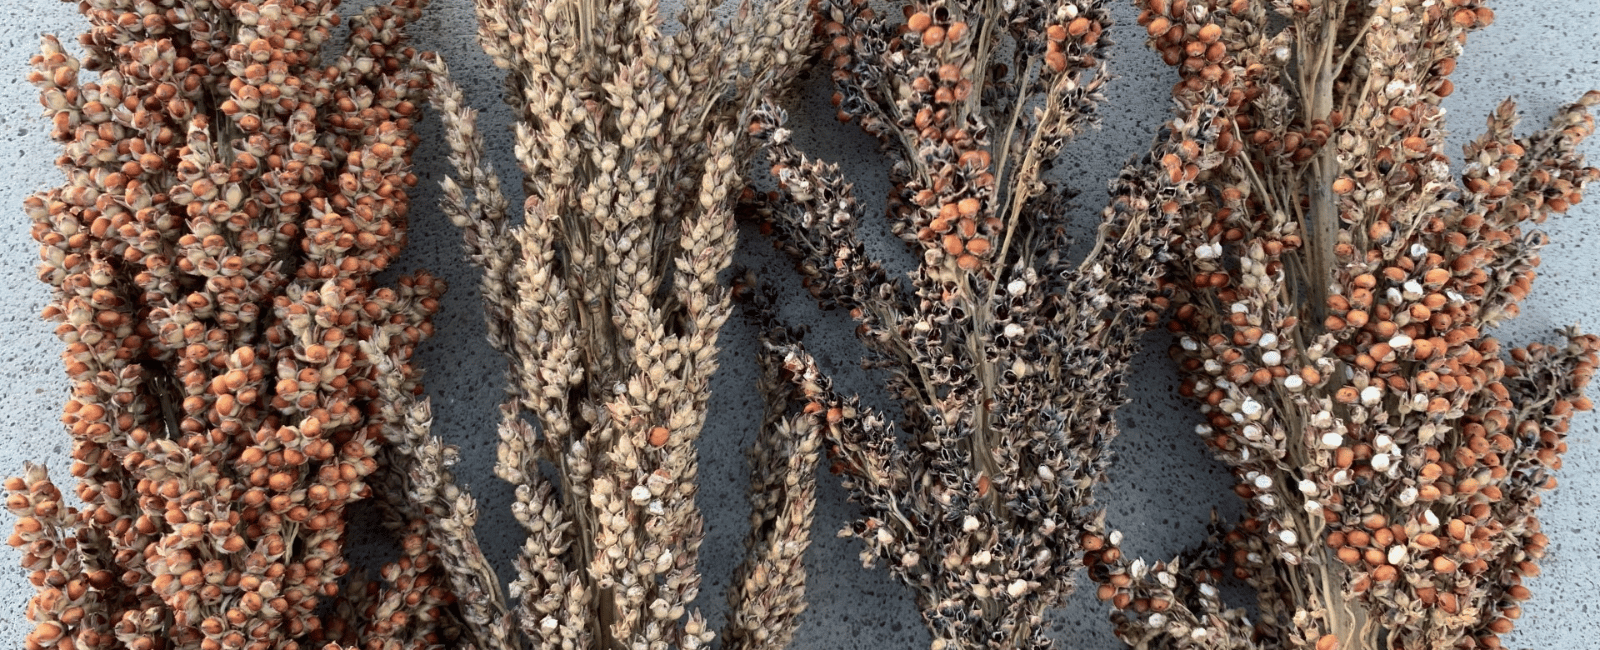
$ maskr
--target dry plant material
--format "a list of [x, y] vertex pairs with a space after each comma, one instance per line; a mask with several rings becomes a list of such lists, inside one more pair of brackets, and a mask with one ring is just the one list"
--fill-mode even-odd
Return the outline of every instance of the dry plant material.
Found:
[[1104, 477], [1127, 365], [1141, 333], [1157, 321], [1152, 297], [1175, 215], [1188, 200], [1188, 184], [1212, 158], [1211, 139], [1224, 124], [1204, 105], [1165, 128], [1155, 152], [1114, 180], [1094, 251], [1081, 264], [1065, 259], [1068, 196], [1041, 177], [1066, 141], [1092, 122], [1102, 83], [1107, 12], [1098, 0], [1038, 3], [916, 3], [905, 6], [905, 22], [880, 19], [862, 2], [824, 2], [820, 8], [841, 120], [854, 120], [881, 140], [893, 162], [888, 214], [893, 230], [920, 258], [909, 287], [890, 280], [880, 264], [868, 257], [856, 230], [860, 209], [836, 167], [807, 160], [793, 147], [780, 110], [767, 107], [759, 124], [784, 196], [771, 207], [775, 243], [794, 257], [811, 293], [827, 308], [843, 307], [860, 321], [857, 333], [873, 354], [871, 364], [892, 370], [889, 393], [900, 401], [909, 442], [902, 447], [889, 421], [834, 393], [794, 342], [782, 343], [806, 393], [817, 391], [830, 457], [865, 513], [841, 534], [862, 538], [865, 565], [881, 560], [914, 590], [936, 648], [1046, 648], [1044, 613], [1064, 600], [1083, 552], [1082, 530], [1095, 521], [1090, 488]]
[[[725, 648], [778, 650], [787, 646], [798, 625], [796, 619], [806, 607], [803, 555], [810, 543], [817, 473], [828, 411], [829, 389], [809, 355], [790, 353], [802, 334], [771, 322], [770, 296], [753, 304], [750, 310], [763, 328], [758, 387], [765, 404], [761, 432], [748, 453], [751, 466], [750, 498], [752, 503], [751, 529], [746, 544], [746, 559], [734, 572], [737, 583], [728, 591], [729, 618], [721, 645]], [[734, 287], [736, 292], [754, 291], [753, 277]]]
[[330, 642], [375, 649], [432, 647], [449, 641], [448, 601], [418, 518], [390, 523], [407, 534], [403, 559], [383, 569], [381, 581], [340, 580], [351, 568], [343, 554], [348, 506], [371, 493], [388, 435], [421, 388], [410, 355], [427, 334], [443, 283], [426, 275], [401, 278], [395, 287], [378, 287], [373, 275], [389, 266], [405, 242], [413, 131], [427, 74], [413, 65], [404, 29], [419, 13], [421, 2], [400, 0], [366, 9], [350, 21], [348, 43], [337, 58], [320, 57], [339, 22], [336, 1], [179, 1], [160, 3], [107, 1], [79, 5], [91, 27], [79, 38], [86, 55], [78, 60], [48, 36], [30, 74], [64, 151], [57, 161], [67, 180], [25, 202], [41, 252], [39, 278], [56, 288], [45, 318], [57, 322], [72, 390], [64, 410], [81, 508], [71, 508], [39, 465], [6, 482], [8, 508], [19, 517], [12, 538], [37, 590], [26, 612], [35, 625], [25, 648], [288, 649]]
[[[1232, 469], [1249, 508], [1245, 519], [1181, 561], [1148, 565], [1103, 551], [1088, 558], [1102, 598], [1113, 600], [1118, 635], [1137, 648], [1276, 648], [1432, 650], [1500, 647], [1530, 593], [1524, 585], [1549, 543], [1535, 515], [1542, 491], [1553, 487], [1571, 417], [1592, 405], [1582, 392], [1595, 370], [1600, 339], [1567, 329], [1563, 343], [1507, 349], [1485, 332], [1517, 314], [1517, 302], [1528, 294], [1545, 236], [1527, 228], [1581, 200], [1582, 187], [1600, 172], [1586, 167], [1575, 146], [1593, 132], [1596, 92], [1561, 110], [1550, 127], [1524, 139], [1514, 135], [1515, 108], [1508, 100], [1488, 119], [1488, 131], [1467, 147], [1463, 174], [1454, 179], [1443, 151], [1442, 101], [1466, 33], [1489, 24], [1494, 14], [1477, 0], [1284, 1], [1270, 7], [1287, 26], [1273, 33], [1266, 3], [1257, 1], [1142, 0], [1142, 19], [1154, 47], [1183, 74], [1173, 93], [1181, 106], [1212, 96], [1225, 96], [1235, 128], [1219, 136], [1227, 161], [1200, 176], [1205, 199], [1184, 210], [1174, 258], [1176, 358], [1187, 377], [1181, 391], [1199, 400], [1206, 420], [1196, 429]], [[1258, 591], [1259, 620], [1224, 608], [1214, 584], [1227, 568]]]
[[[484, 161], [475, 115], [437, 61], [434, 101], [444, 118], [457, 177], [446, 181], [444, 211], [464, 232], [469, 257], [481, 268], [490, 343], [510, 357], [510, 401], [505, 405], [496, 473], [518, 487], [513, 512], [528, 534], [509, 596], [520, 600], [513, 613], [496, 593], [468, 605], [466, 617], [485, 647], [519, 647], [525, 638], [541, 648], [698, 648], [715, 636], [692, 604], [702, 581], [697, 567], [703, 522], [697, 506], [697, 438], [704, 422], [720, 329], [730, 313], [729, 291], [716, 280], [731, 260], [737, 234], [732, 213], [742, 167], [753, 151], [745, 126], [755, 103], [781, 90], [803, 62], [812, 29], [802, 1], [744, 2], [726, 19], [715, 16], [715, 1], [684, 2], [676, 33], [664, 34], [656, 2], [481, 0], [476, 4], [480, 42], [496, 64], [508, 71], [506, 100], [513, 108], [525, 200], [520, 221], [511, 219], [498, 181]], [[465, 551], [445, 563], [475, 585], [495, 585], [482, 560]], [[735, 579], [742, 589], [783, 589], [789, 577], [769, 575], [767, 581]], [[764, 571], [787, 567], [781, 552]], [[768, 630], [772, 640], [788, 637], [784, 630]], [[787, 527], [763, 534], [794, 535]]]

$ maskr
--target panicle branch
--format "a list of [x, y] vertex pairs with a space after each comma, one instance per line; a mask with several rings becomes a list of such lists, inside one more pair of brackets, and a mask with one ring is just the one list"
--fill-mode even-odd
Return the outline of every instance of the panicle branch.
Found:
[[[746, 543], [747, 557], [734, 574], [741, 582], [728, 592], [730, 613], [724, 640], [725, 647], [752, 650], [786, 648], [798, 624], [797, 617], [806, 608], [803, 554], [809, 545], [818, 466], [822, 451], [822, 437], [832, 412], [825, 386], [797, 387], [792, 378], [817, 375], [814, 361], [795, 345], [800, 335], [770, 322], [770, 301], [758, 301], [752, 309], [766, 330], [762, 336], [761, 373], [758, 388], [766, 401], [761, 433], [748, 453], [751, 463], [751, 531]], [[754, 291], [752, 281], [739, 290]]]

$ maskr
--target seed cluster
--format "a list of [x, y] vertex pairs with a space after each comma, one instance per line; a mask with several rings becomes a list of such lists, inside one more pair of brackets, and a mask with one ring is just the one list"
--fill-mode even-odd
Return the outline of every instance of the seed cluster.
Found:
[[1044, 611], [1063, 602], [1081, 555], [1078, 532], [1095, 522], [1091, 486], [1104, 477], [1125, 371], [1141, 331], [1157, 322], [1152, 297], [1176, 215], [1190, 199], [1190, 182], [1221, 153], [1214, 150], [1221, 102], [1199, 107], [1161, 132], [1154, 154], [1131, 166], [1113, 183], [1095, 251], [1080, 265], [1064, 259], [1068, 193], [1041, 178], [1067, 139], [1091, 123], [1104, 79], [1107, 12], [1098, 0], [1045, 3], [915, 3], [905, 6], [905, 22], [886, 22], [861, 2], [823, 2], [820, 8], [840, 116], [880, 138], [893, 161], [888, 213], [892, 228], [921, 259], [908, 287], [890, 280], [880, 264], [868, 257], [855, 229], [861, 212], [837, 167], [808, 160], [793, 145], [781, 110], [768, 105], [757, 118], [782, 196], [749, 198], [763, 206], [775, 244], [793, 256], [810, 292], [826, 307], [843, 307], [861, 322], [857, 333], [874, 355], [872, 363], [892, 370], [890, 393], [900, 401], [911, 443], [903, 448], [888, 420], [831, 390], [794, 342], [784, 345], [801, 391], [816, 395], [833, 465], [865, 513], [841, 534], [862, 538], [865, 565], [881, 560], [914, 591], [937, 648], [1046, 648]]
[[8, 509], [19, 517], [10, 544], [21, 548], [37, 592], [30, 603], [27, 648], [293, 648], [330, 642], [366, 648], [421, 648], [448, 640], [450, 594], [439, 587], [427, 545], [408, 537], [403, 558], [367, 587], [340, 591], [348, 506], [370, 494], [395, 411], [421, 391], [410, 355], [427, 335], [443, 283], [425, 274], [403, 277], [395, 287], [379, 287], [372, 276], [389, 266], [404, 244], [417, 106], [428, 77], [412, 64], [404, 30], [420, 11], [420, 2], [401, 0], [368, 8], [350, 21], [348, 43], [332, 61], [319, 56], [340, 21], [336, 1], [85, 2], [81, 61], [48, 36], [30, 74], [63, 152], [56, 162], [67, 180], [25, 202], [42, 255], [38, 276], [56, 289], [43, 317], [55, 321], [72, 390], [62, 418], [70, 434], [79, 508], [69, 508], [41, 466], [6, 481]]
[[[734, 572], [740, 582], [728, 591], [729, 621], [722, 643], [727, 648], [779, 650], [788, 646], [806, 605], [804, 553], [809, 545], [818, 469], [822, 453], [822, 436], [830, 416], [836, 421], [841, 414], [833, 411], [826, 379], [817, 371], [815, 361], [796, 346], [801, 334], [771, 322], [771, 299], [750, 296], [753, 302], [748, 309], [761, 323], [763, 330], [758, 389], [766, 402], [761, 433], [750, 450], [752, 518], [745, 562]], [[753, 293], [756, 285], [752, 277], [735, 286], [735, 293]]]
[[[169, 650], [524, 648], [687, 650], [708, 647], [715, 635], [692, 605], [700, 590], [697, 438], [705, 419], [720, 330], [740, 297], [761, 326], [762, 429], [751, 452], [751, 530], [730, 590], [726, 648], [781, 650], [806, 606], [805, 563], [822, 452], [864, 512], [841, 532], [913, 589], [937, 650], [1048, 648], [1044, 620], [1085, 564], [1121, 638], [1138, 649], [1493, 650], [1512, 629], [1549, 542], [1536, 515], [1600, 357], [1600, 337], [1565, 329], [1563, 342], [1506, 349], [1486, 331], [1517, 315], [1547, 239], [1532, 227], [1576, 203], [1599, 174], [1575, 150], [1593, 131], [1597, 91], [1562, 109], [1549, 128], [1519, 139], [1515, 105], [1501, 104], [1454, 179], [1443, 151], [1443, 101], [1466, 34], [1494, 21], [1483, 0], [1137, 0], [1147, 41], [1178, 74], [1176, 112], [1145, 155], [1113, 179], [1094, 248], [1080, 264], [1066, 259], [1070, 191], [1044, 178], [1066, 141], [1096, 121], [1110, 26], [1103, 0], [912, 0], [890, 21], [859, 0], [743, 0], [726, 16], [716, 0], [687, 0], [670, 31], [653, 1], [476, 0], [480, 43], [506, 76], [525, 199], [519, 221], [486, 159], [476, 117], [440, 59], [413, 51], [405, 34], [426, 0], [386, 0], [352, 17], [342, 53], [331, 57], [339, 0], [91, 0], [79, 59], [51, 36], [31, 64], [66, 181], [26, 200], [72, 392], [64, 408], [78, 508], [37, 464], [2, 484], [33, 593], [25, 648]], [[478, 505], [454, 481], [457, 452], [436, 439], [412, 355], [429, 334], [444, 283], [422, 272], [378, 285], [405, 244], [422, 94], [442, 113], [455, 177], [444, 179], [444, 208], [480, 269], [490, 343], [510, 359], [496, 474], [517, 486], [513, 514], [528, 534], [507, 595], [473, 534]], [[1136, 341], [1168, 313], [1173, 354], [1204, 419], [1195, 430], [1233, 471], [1247, 514], [1169, 563], [1129, 558], [1095, 506]], [[758, 217], [824, 308], [845, 308], [903, 411], [892, 419], [838, 393], [750, 276], [724, 287], [742, 209]], [[886, 217], [919, 262], [907, 282], [893, 281], [858, 238], [861, 209], [839, 168], [803, 156], [774, 101], [813, 57], [830, 69], [838, 118], [878, 138], [892, 161]], [[401, 556], [370, 577], [343, 557], [351, 505], [365, 499], [398, 542]], [[1223, 602], [1218, 584], [1230, 574], [1259, 592], [1255, 620]], [[760, 194], [740, 177], [761, 147], [779, 191]]]
[[[509, 357], [510, 400], [504, 407], [496, 474], [518, 487], [513, 512], [528, 534], [509, 596], [520, 600], [512, 612], [495, 595], [467, 607], [467, 619], [484, 647], [521, 647], [525, 638], [541, 648], [704, 648], [715, 635], [692, 605], [701, 584], [697, 565], [703, 522], [697, 507], [697, 438], [704, 421], [720, 328], [731, 313], [729, 291], [716, 277], [730, 263], [736, 239], [733, 211], [743, 165], [754, 150], [744, 125], [757, 101], [782, 91], [804, 62], [812, 28], [802, 1], [744, 2], [730, 18], [716, 16], [717, 1], [691, 0], [676, 18], [680, 31], [665, 35], [654, 3], [545, 0], [530, 3], [488, 0], [476, 4], [480, 45], [508, 75], [506, 97], [516, 116], [516, 149], [526, 195], [520, 222], [514, 222], [494, 172], [486, 166], [475, 115], [437, 60], [432, 100], [444, 119], [456, 177], [445, 181], [444, 211], [465, 235], [468, 257], [481, 268], [490, 343]], [[734, 580], [748, 596], [782, 589], [801, 577], [770, 575], [795, 568], [804, 545], [809, 497], [798, 491], [784, 510], [803, 519], [757, 532], [749, 574]], [[731, 635], [741, 647], [777, 647], [789, 632], [759, 626], [793, 619], [798, 594], [777, 594], [733, 618]], [[452, 575], [492, 591], [496, 585], [474, 545], [451, 549]], [[761, 452], [772, 456], [792, 440]]]
[[[1600, 338], [1566, 329], [1564, 343], [1507, 349], [1485, 332], [1514, 315], [1531, 286], [1545, 237], [1526, 228], [1582, 199], [1583, 184], [1600, 176], [1574, 150], [1594, 130], [1595, 91], [1562, 110], [1548, 128], [1524, 139], [1515, 136], [1516, 106], [1505, 102], [1488, 120], [1488, 132], [1468, 146], [1462, 178], [1453, 179], [1443, 149], [1442, 99], [1453, 91], [1449, 77], [1467, 32], [1490, 24], [1494, 14], [1477, 0], [1348, 2], [1304, 0], [1271, 3], [1289, 28], [1272, 34], [1266, 4], [1253, 0], [1141, 0], [1149, 41], [1184, 77], [1172, 92], [1182, 107], [1206, 97], [1225, 96], [1232, 127], [1218, 139], [1227, 161], [1199, 176], [1205, 197], [1184, 210], [1171, 271], [1176, 359], [1187, 376], [1181, 392], [1198, 400], [1205, 420], [1196, 430], [1233, 470], [1249, 510], [1239, 525], [1218, 529], [1202, 550], [1174, 562], [1148, 565], [1121, 557], [1114, 537], [1095, 538], [1105, 548], [1086, 557], [1102, 598], [1113, 601], [1118, 635], [1143, 648], [1498, 648], [1517, 618], [1548, 541], [1535, 517], [1540, 492], [1553, 486], [1571, 416], [1592, 406], [1582, 392], [1600, 362]], [[1213, 584], [1229, 569], [1259, 592], [1259, 621], [1224, 608]]]

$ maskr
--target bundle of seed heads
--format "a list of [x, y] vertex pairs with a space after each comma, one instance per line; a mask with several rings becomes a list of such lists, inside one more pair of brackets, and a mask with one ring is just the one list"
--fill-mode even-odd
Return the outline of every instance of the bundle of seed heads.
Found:
[[787, 349], [801, 385], [827, 407], [814, 415], [826, 433], [834, 466], [866, 511], [844, 534], [862, 538], [865, 565], [881, 559], [914, 590], [936, 648], [1036, 648], [1050, 645], [1043, 635], [1045, 609], [1061, 604], [1080, 560], [1079, 532], [1094, 521], [1090, 488], [1103, 477], [1125, 370], [1140, 334], [1157, 320], [1150, 301], [1175, 213], [1189, 200], [1187, 185], [1217, 153], [1209, 143], [1219, 127], [1213, 107], [1201, 105], [1163, 131], [1155, 152], [1114, 180], [1095, 249], [1080, 265], [1066, 259], [1067, 195], [1041, 177], [1066, 140], [1090, 124], [1104, 74], [1106, 12], [1099, 0], [1007, 4], [940, 2], [908, 4], [904, 23], [885, 22], [860, 2], [826, 2], [820, 7], [841, 117], [880, 137], [893, 162], [888, 213], [892, 228], [921, 259], [908, 287], [890, 281], [880, 264], [868, 258], [856, 230], [859, 209], [837, 168], [807, 160], [793, 147], [780, 110], [765, 108], [759, 124], [785, 197], [772, 210], [774, 242], [793, 256], [811, 292], [825, 306], [849, 309], [877, 365], [891, 369], [890, 393], [900, 401], [911, 444], [903, 449], [886, 420], [833, 393], [794, 343], [768, 342]]
[[48, 36], [30, 74], [64, 149], [57, 162], [67, 180], [25, 202], [41, 252], [40, 278], [56, 289], [44, 317], [57, 322], [72, 390], [65, 412], [81, 509], [69, 508], [41, 466], [6, 482], [8, 508], [19, 517], [10, 544], [20, 547], [37, 592], [27, 610], [35, 624], [27, 648], [293, 648], [330, 642], [373, 649], [430, 647], [448, 640], [447, 593], [409, 505], [391, 512], [395, 529], [408, 530], [402, 560], [383, 569], [381, 582], [356, 581], [342, 591], [347, 506], [371, 493], [380, 450], [421, 388], [409, 357], [428, 333], [442, 283], [426, 275], [401, 278], [398, 288], [378, 287], [372, 276], [389, 265], [404, 244], [414, 127], [426, 74], [412, 65], [404, 30], [422, 3], [401, 0], [367, 9], [352, 20], [345, 53], [328, 61], [319, 55], [340, 21], [335, 0], [185, 1], [159, 2], [105, 1], [79, 5], [90, 23], [81, 61]]
[[[1591, 408], [1582, 391], [1596, 368], [1600, 340], [1568, 329], [1564, 343], [1506, 350], [1485, 331], [1517, 313], [1517, 302], [1528, 294], [1545, 237], [1525, 227], [1580, 201], [1583, 184], [1599, 176], [1574, 150], [1595, 128], [1587, 109], [1600, 101], [1594, 92], [1561, 111], [1550, 127], [1524, 139], [1514, 136], [1515, 106], [1505, 102], [1488, 120], [1488, 131], [1467, 147], [1463, 177], [1453, 178], [1443, 150], [1442, 100], [1466, 33], [1490, 23], [1494, 14], [1478, 0], [1279, 1], [1271, 7], [1288, 26], [1273, 34], [1264, 1], [1142, 0], [1142, 23], [1165, 59], [1183, 72], [1174, 94], [1181, 105], [1225, 95], [1235, 128], [1219, 136], [1228, 160], [1200, 177], [1205, 198], [1184, 211], [1174, 264], [1176, 357], [1187, 377], [1182, 391], [1198, 399], [1206, 419], [1197, 429], [1235, 474], [1249, 506], [1242, 525], [1217, 531], [1206, 547], [1177, 562], [1146, 565], [1103, 552], [1088, 557], [1102, 597], [1113, 600], [1118, 634], [1138, 648], [1314, 648], [1318, 650], [1496, 648], [1513, 625], [1548, 542], [1534, 514], [1565, 449], [1564, 436], [1574, 412]], [[1213, 584], [1227, 566], [1259, 592], [1260, 618], [1252, 625], [1239, 610], [1225, 610]]]
[[[740, 175], [753, 147], [745, 125], [755, 103], [780, 91], [802, 63], [812, 29], [802, 1], [742, 2], [731, 17], [717, 18], [711, 0], [684, 2], [676, 33], [665, 34], [656, 1], [542, 0], [479, 0], [480, 42], [496, 64], [508, 71], [506, 100], [516, 113], [516, 148], [526, 196], [520, 223], [509, 218], [507, 201], [484, 159], [475, 116], [437, 62], [434, 100], [445, 120], [457, 178], [445, 181], [445, 212], [465, 233], [469, 256], [482, 270], [490, 343], [510, 357], [510, 402], [505, 406], [496, 474], [518, 487], [513, 512], [528, 534], [510, 596], [521, 599], [513, 615], [502, 602], [491, 573], [474, 550], [446, 560], [456, 581], [484, 589], [465, 615], [485, 647], [518, 647], [517, 627], [539, 647], [610, 648], [704, 647], [714, 635], [691, 605], [701, 585], [697, 563], [703, 523], [695, 503], [697, 472], [695, 441], [704, 422], [719, 330], [730, 313], [729, 295], [716, 277], [730, 262], [737, 232], [731, 219]], [[777, 530], [757, 530], [753, 542], [774, 566], [746, 565], [760, 576], [735, 579], [751, 601], [773, 604], [732, 616], [734, 626], [793, 625], [784, 597], [802, 577], [784, 567], [799, 567], [766, 536], [795, 536], [787, 523]], [[785, 629], [768, 629], [746, 647], [787, 638]], [[780, 476], [804, 471], [772, 453]]]

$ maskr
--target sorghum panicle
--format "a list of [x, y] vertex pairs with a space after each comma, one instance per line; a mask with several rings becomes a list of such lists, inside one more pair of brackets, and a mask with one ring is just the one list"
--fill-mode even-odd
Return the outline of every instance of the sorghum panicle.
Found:
[[1090, 487], [1104, 476], [1126, 369], [1141, 333], [1156, 323], [1156, 282], [1177, 212], [1190, 200], [1190, 184], [1203, 167], [1221, 158], [1211, 143], [1227, 122], [1218, 120], [1221, 103], [1198, 107], [1163, 130], [1154, 154], [1131, 166], [1113, 182], [1094, 251], [1080, 264], [1065, 258], [1068, 194], [1042, 177], [1068, 138], [1090, 125], [1103, 83], [1108, 13], [1098, 0], [1008, 3], [917, 2], [905, 5], [904, 22], [881, 19], [863, 2], [823, 2], [819, 7], [840, 117], [879, 137], [892, 161], [888, 214], [893, 230], [920, 259], [909, 286], [890, 280], [880, 263], [869, 258], [856, 232], [862, 212], [838, 168], [809, 160], [795, 149], [781, 110], [768, 105], [758, 121], [782, 196], [750, 197], [765, 208], [775, 244], [793, 256], [809, 290], [825, 307], [845, 307], [860, 323], [857, 333], [873, 354], [872, 364], [892, 369], [889, 391], [904, 407], [897, 425], [909, 431], [910, 445], [901, 446], [888, 419], [861, 407], [858, 399], [835, 395], [795, 342], [769, 343], [785, 350], [802, 391], [824, 406], [810, 414], [826, 433], [830, 458], [865, 511], [844, 533], [863, 539], [863, 563], [883, 562], [915, 592], [936, 648], [1045, 648], [1044, 611], [1062, 603], [1081, 560], [1081, 534], [1096, 524]]
[[[453, 637], [449, 606], [427, 542], [408, 534], [402, 559], [382, 569], [382, 580], [343, 589], [347, 506], [373, 493], [390, 430], [421, 389], [410, 356], [428, 334], [443, 283], [425, 274], [402, 277], [396, 287], [379, 287], [373, 275], [390, 266], [405, 242], [413, 132], [427, 73], [414, 66], [405, 31], [423, 3], [400, 0], [366, 9], [350, 21], [348, 44], [331, 60], [319, 56], [340, 22], [336, 1], [173, 0], [159, 3], [111, 1], [80, 4], [88, 23], [81, 61], [48, 36], [30, 74], [63, 150], [57, 161], [66, 181], [26, 200], [41, 255], [39, 277], [56, 289], [44, 316], [58, 324], [72, 394], [64, 409], [82, 508], [68, 508], [41, 466], [6, 481], [8, 508], [19, 517], [13, 538], [38, 590], [27, 610], [35, 624], [27, 648], [293, 648], [330, 642], [373, 649], [430, 647]], [[401, 508], [392, 528], [415, 531], [420, 521]]]
[[[1234, 127], [1219, 137], [1227, 161], [1199, 176], [1203, 199], [1184, 209], [1171, 273], [1178, 344], [1171, 352], [1187, 376], [1181, 392], [1199, 400], [1205, 420], [1196, 430], [1233, 470], [1249, 511], [1238, 526], [1222, 527], [1186, 561], [1150, 564], [1103, 553], [1089, 556], [1102, 598], [1113, 601], [1118, 635], [1137, 647], [1376, 649], [1498, 648], [1513, 625], [1548, 542], [1535, 515], [1542, 491], [1553, 487], [1570, 418], [1592, 405], [1582, 392], [1599, 362], [1600, 339], [1566, 329], [1563, 343], [1508, 349], [1486, 332], [1517, 313], [1517, 302], [1528, 294], [1545, 236], [1529, 228], [1575, 203], [1600, 170], [1586, 167], [1575, 147], [1594, 130], [1595, 91], [1561, 110], [1550, 127], [1526, 138], [1515, 137], [1516, 107], [1507, 100], [1488, 120], [1488, 132], [1467, 147], [1463, 175], [1454, 178], [1445, 155], [1441, 101], [1454, 90], [1449, 78], [1467, 33], [1491, 23], [1494, 13], [1478, 0], [1349, 2], [1325, 0], [1140, 0], [1149, 41], [1183, 76], [1172, 93], [1182, 107], [1223, 95]], [[1213, 584], [1229, 569], [1259, 592], [1256, 624], [1223, 605]], [[1269, 8], [1288, 24], [1279, 32], [1269, 28]]]
[[[817, 376], [814, 361], [807, 356], [791, 356], [789, 344], [797, 341], [801, 333], [782, 328], [770, 320], [770, 299], [751, 297], [750, 311], [763, 329], [758, 387], [765, 404], [761, 431], [748, 454], [750, 461], [751, 530], [746, 543], [746, 560], [734, 573], [739, 582], [728, 592], [729, 616], [722, 643], [729, 648], [778, 650], [787, 646], [798, 625], [797, 618], [806, 606], [804, 553], [810, 543], [817, 475], [822, 453], [823, 419], [830, 413], [825, 384], [808, 384], [795, 378]], [[735, 284], [735, 294], [755, 292], [753, 275]]]
[[[466, 608], [487, 648], [522, 645], [512, 626], [535, 645], [586, 648], [700, 648], [715, 636], [692, 604], [699, 591], [698, 553], [704, 524], [697, 505], [697, 439], [705, 418], [720, 329], [730, 314], [729, 290], [716, 278], [730, 263], [736, 237], [732, 206], [754, 144], [745, 126], [756, 103], [783, 90], [805, 59], [812, 28], [802, 1], [742, 2], [725, 18], [710, 0], [684, 2], [676, 33], [665, 34], [657, 2], [587, 0], [477, 1], [480, 44], [508, 75], [506, 101], [512, 106], [525, 201], [518, 221], [485, 159], [476, 117], [436, 60], [433, 100], [444, 119], [456, 176], [445, 181], [444, 211], [464, 233], [469, 258], [480, 267], [490, 343], [509, 357], [510, 399], [504, 408], [496, 474], [518, 487], [513, 512], [528, 534], [509, 595], [520, 602], [508, 609], [474, 547], [447, 561], [455, 578], [483, 587], [484, 599]], [[809, 490], [799, 486], [786, 511], [803, 517], [753, 539], [748, 575], [734, 578], [744, 594], [779, 610], [745, 610], [732, 621], [736, 645], [773, 648], [789, 637], [786, 628], [766, 629], [764, 638], [744, 636], [751, 622], [792, 626], [799, 604], [762, 594], [797, 584], [800, 575], [772, 576], [770, 572], [797, 569], [809, 519]], [[776, 450], [793, 444], [790, 431], [777, 431]]]

